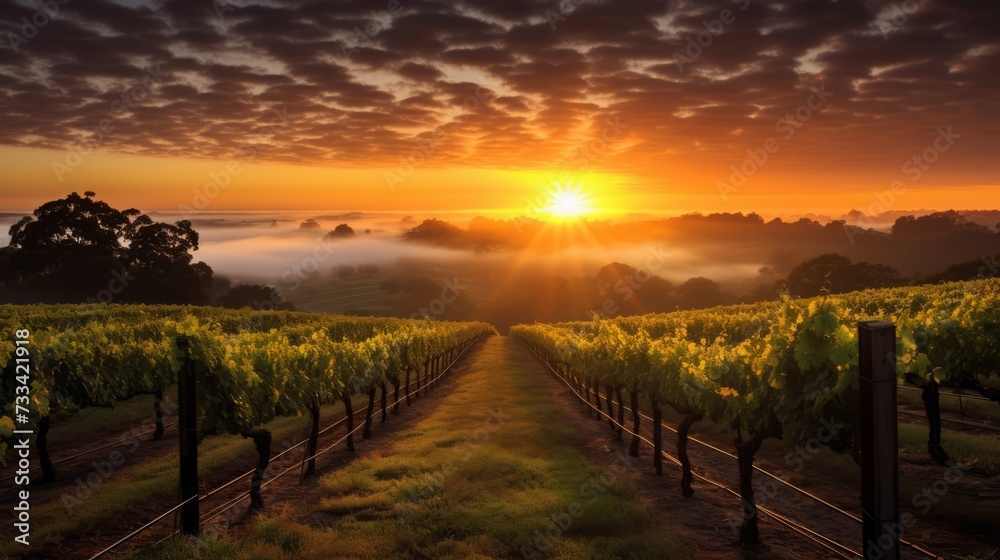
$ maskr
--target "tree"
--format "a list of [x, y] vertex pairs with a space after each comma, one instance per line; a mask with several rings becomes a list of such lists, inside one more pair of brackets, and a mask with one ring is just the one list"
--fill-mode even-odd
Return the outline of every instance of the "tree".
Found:
[[318, 229], [323, 226], [314, 219], [311, 218], [304, 221], [300, 224], [300, 229]]
[[234, 309], [250, 308], [257, 309], [271, 309], [294, 310], [294, 305], [285, 301], [280, 292], [275, 287], [257, 284], [242, 284], [233, 287], [219, 299], [218, 304], [223, 307]]
[[650, 312], [661, 312], [672, 311], [675, 309], [677, 302], [675, 294], [676, 288], [671, 282], [658, 276], [650, 276], [648, 280], [642, 284], [637, 293], [642, 302], [643, 306]]
[[936, 236], [958, 231], [971, 231], [988, 232], [989, 228], [967, 220], [963, 215], [953, 209], [945, 212], [936, 212], [924, 216], [916, 217], [911, 215], [898, 218], [892, 227], [892, 234], [896, 236]]
[[725, 303], [726, 298], [719, 284], [707, 278], [701, 277], [696, 277], [688, 280], [678, 286], [675, 291], [679, 306], [683, 309], [694, 309], [712, 307]]
[[337, 276], [342, 279], [347, 279], [352, 277], [356, 275], [356, 271], [355, 267], [345, 264], [337, 266], [336, 270]]
[[346, 238], [353, 237], [356, 231], [347, 224], [340, 224], [332, 231], [323, 236], [327, 239]]
[[403, 235], [403, 240], [459, 248], [468, 247], [470, 241], [466, 231], [450, 223], [436, 219], [427, 219], [419, 225], [408, 230]]
[[897, 271], [889, 266], [864, 262], [853, 264], [849, 258], [836, 254], [826, 254], [801, 263], [790, 271], [787, 282], [789, 293], [795, 296], [808, 297], [819, 295], [826, 289], [831, 293], [843, 293], [870, 288], [884, 288], [903, 284], [904, 280]]
[[366, 277], [373, 277], [377, 275], [380, 269], [375, 265], [371, 264], [364, 264], [357, 267], [357, 272], [359, 276]]
[[633, 283], [638, 273], [637, 269], [630, 265], [618, 262], [615, 262], [600, 268], [596, 276], [596, 280], [598, 287], [601, 291], [608, 291], [614, 289], [615, 286], [621, 282], [628, 284]]
[[10, 228], [10, 241], [2, 280], [7, 300], [19, 302], [80, 302], [207, 303], [207, 291], [212, 279], [212, 269], [205, 263], [192, 263], [192, 252], [198, 249], [198, 234], [186, 220], [170, 224], [156, 222], [136, 209], [118, 210], [95, 198], [95, 192], [87, 191], [82, 197], [74, 192], [65, 198], [45, 203]]

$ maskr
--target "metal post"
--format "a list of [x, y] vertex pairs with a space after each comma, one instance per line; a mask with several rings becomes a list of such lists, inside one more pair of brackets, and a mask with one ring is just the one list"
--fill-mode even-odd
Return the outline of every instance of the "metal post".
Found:
[[188, 499], [193, 498], [181, 507], [182, 533], [188, 535], [198, 535], [200, 531], [199, 519], [198, 482], [198, 455], [196, 386], [194, 361], [187, 354], [189, 343], [187, 337], [177, 337], [177, 346], [186, 356], [178, 377], [179, 429], [180, 455], [180, 499], [182, 503]]
[[900, 555], [899, 542], [901, 527], [899, 522], [898, 489], [897, 400], [895, 327], [891, 322], [858, 322], [860, 392], [861, 400], [861, 441], [863, 544], [863, 552], [865, 560], [897, 560]]

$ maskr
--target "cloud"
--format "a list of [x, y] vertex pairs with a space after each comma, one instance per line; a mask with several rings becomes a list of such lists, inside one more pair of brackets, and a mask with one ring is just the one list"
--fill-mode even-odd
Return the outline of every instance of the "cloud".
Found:
[[[889, 175], [945, 125], [964, 132], [963, 147], [947, 157], [957, 179], [972, 183], [994, 177], [985, 164], [998, 140], [1000, 56], [992, 23], [1000, 13], [1000, 5], [990, 2], [927, 0], [913, 13], [899, 12], [904, 3], [850, 0], [762, 2], [576, 1], [576, 8], [552, 19], [557, 3], [529, 1], [398, 2], [373, 11], [371, 2], [310, 0], [212, 2], [208, 0], [168, 0], [153, 8], [104, 0], [66, 4], [16, 50], [0, 48], [0, 145], [67, 150], [90, 136], [118, 97], [143, 79], [146, 68], [159, 64], [167, 78], [101, 139], [101, 148], [113, 153], [227, 159], [244, 142], [267, 144], [260, 160], [309, 164], [395, 166], [422, 136], [436, 130], [448, 133], [424, 165], [552, 169], [566, 150], [600, 137], [602, 129], [593, 125], [613, 113], [630, 124], [628, 140], [594, 165], [603, 170], [669, 177], [676, 169], [699, 170], [724, 179], [728, 166], [774, 132], [774, 124], [805, 101], [811, 87], [824, 83], [835, 99], [796, 142], [794, 158], [772, 164], [774, 172], [805, 175], [873, 171]], [[38, 10], [9, 1], [0, 8], [0, 38], [23, 37], [22, 23]], [[681, 71], [673, 59], [713, 28], [726, 9], [734, 16]], [[265, 131], [271, 109], [285, 106], [291, 121], [279, 136]], [[466, 103], [479, 87], [495, 92], [493, 102]]]

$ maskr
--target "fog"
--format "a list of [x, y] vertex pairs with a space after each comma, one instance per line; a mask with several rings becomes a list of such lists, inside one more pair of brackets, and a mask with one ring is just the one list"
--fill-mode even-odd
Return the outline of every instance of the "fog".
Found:
[[[453, 273], [469, 276], [493, 276], [514, 269], [530, 270], [541, 276], [593, 276], [602, 267], [614, 262], [624, 262], [675, 282], [681, 282], [693, 276], [706, 276], [723, 283], [736, 283], [754, 276], [764, 263], [742, 263], [723, 260], [653, 241], [604, 247], [598, 244], [572, 245], [538, 253], [528, 249], [479, 254], [467, 250], [430, 246], [403, 240], [402, 233], [432, 216], [352, 213], [332, 216], [302, 214], [297, 216], [213, 215], [193, 219], [193, 225], [200, 235], [200, 248], [194, 257], [211, 265], [217, 274], [239, 281], [277, 284], [290, 272], [326, 276], [340, 265], [375, 264], [382, 270], [405, 275], [409, 272], [432, 271], [442, 275]], [[474, 216], [459, 214], [437, 214], [437, 218], [464, 228]], [[353, 228], [356, 234], [348, 238], [330, 239], [326, 235], [342, 222]], [[321, 227], [305, 230], [301, 224], [311, 218]], [[158, 215], [154, 219], [169, 220], [174, 216]]]
[[[855, 220], [822, 221], [803, 218], [793, 222], [739, 214], [688, 215], [669, 218], [631, 216], [630, 220], [547, 223], [535, 220], [498, 220], [467, 213], [408, 214], [400, 213], [204, 213], [189, 218], [200, 239], [194, 258], [211, 266], [215, 279], [209, 295], [213, 302], [235, 284], [261, 284], [275, 287], [283, 300], [298, 310], [489, 321], [501, 328], [520, 322], [588, 319], [595, 310], [608, 313], [642, 313], [773, 298], [785, 278], [797, 267], [822, 255], [839, 254], [860, 266], [887, 265], [889, 271], [868, 268], [846, 273], [832, 289], [858, 289], [875, 277], [894, 284], [932, 280], [957, 263], [966, 265], [954, 273], [964, 280], [982, 266], [979, 260], [1000, 252], [1000, 235], [992, 225], [1000, 221], [1000, 211], [964, 213], [947, 212], [916, 218], [854, 215]], [[1, 243], [8, 243], [7, 229], [21, 216], [0, 213]], [[172, 222], [186, 218], [180, 214], [149, 213], [155, 221]], [[889, 224], [889, 229], [864, 224]]]

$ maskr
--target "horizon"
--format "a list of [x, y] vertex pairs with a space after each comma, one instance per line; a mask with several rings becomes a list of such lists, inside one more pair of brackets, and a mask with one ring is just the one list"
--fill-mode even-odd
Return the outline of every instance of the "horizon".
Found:
[[1000, 263], [1000, 1], [985, 0], [0, 0], [0, 320], [1, 325], [0, 462], [13, 470], [0, 494], [9, 519], [0, 558], [124, 557], [144, 559], [515, 558], [950, 558], [1000, 560]]

